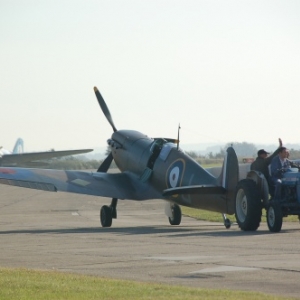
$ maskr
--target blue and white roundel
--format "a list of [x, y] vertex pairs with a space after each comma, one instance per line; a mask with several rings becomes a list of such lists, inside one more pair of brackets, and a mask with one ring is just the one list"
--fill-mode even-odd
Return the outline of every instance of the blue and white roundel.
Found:
[[174, 188], [175, 187], [177, 186], [179, 180], [179, 176], [180, 172], [179, 167], [175, 166], [177, 167], [174, 167], [171, 171], [169, 175], [169, 181], [170, 187]]
[[184, 162], [181, 160], [177, 160], [179, 161], [175, 161], [169, 168], [167, 172], [167, 177], [166, 179], [168, 188], [174, 188], [180, 186], [181, 181], [182, 179], [184, 168]]

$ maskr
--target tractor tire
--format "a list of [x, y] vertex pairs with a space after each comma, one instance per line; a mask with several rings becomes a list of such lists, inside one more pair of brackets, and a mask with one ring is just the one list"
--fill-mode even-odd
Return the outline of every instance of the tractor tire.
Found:
[[268, 227], [271, 232], [278, 232], [281, 230], [283, 221], [283, 216], [281, 208], [280, 203], [276, 201], [272, 201], [269, 205], [267, 209], [267, 221]]
[[244, 179], [239, 181], [236, 188], [235, 199], [235, 216], [239, 227], [244, 231], [255, 231], [260, 226], [262, 211], [262, 207], [259, 190], [256, 184], [253, 180], [249, 179]]

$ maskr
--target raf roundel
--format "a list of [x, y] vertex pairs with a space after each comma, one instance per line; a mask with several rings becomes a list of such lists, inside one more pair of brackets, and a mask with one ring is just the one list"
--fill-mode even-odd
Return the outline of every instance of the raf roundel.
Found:
[[178, 167], [176, 167], [178, 166], [174, 167], [171, 171], [169, 175], [169, 183], [172, 188], [176, 187], [178, 183], [180, 171]]
[[177, 160], [179, 161], [175, 161], [169, 168], [167, 174], [167, 187], [170, 188], [174, 188], [180, 186], [180, 185], [182, 178], [184, 167], [184, 162], [181, 160]]

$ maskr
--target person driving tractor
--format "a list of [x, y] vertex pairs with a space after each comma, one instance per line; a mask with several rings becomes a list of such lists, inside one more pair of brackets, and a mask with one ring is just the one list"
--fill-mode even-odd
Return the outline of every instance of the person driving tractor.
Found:
[[282, 141], [279, 137], [279, 144], [278, 149], [276, 149], [272, 155], [268, 156], [270, 153], [264, 150], [265, 149], [260, 149], [257, 153], [257, 157], [255, 161], [251, 164], [250, 169], [256, 171], [260, 172], [263, 174], [267, 181], [269, 187], [269, 191], [272, 197], [274, 193], [274, 186], [271, 179], [269, 171], [269, 166], [271, 163], [272, 159], [276, 157], [278, 155], [279, 151], [282, 146]]

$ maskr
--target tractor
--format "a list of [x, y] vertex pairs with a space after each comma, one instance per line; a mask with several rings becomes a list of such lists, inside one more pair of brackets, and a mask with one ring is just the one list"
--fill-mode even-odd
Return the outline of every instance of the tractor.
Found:
[[269, 187], [265, 177], [262, 173], [255, 171], [249, 171], [246, 178], [239, 181], [237, 185], [235, 196], [235, 214], [238, 224], [241, 229], [246, 231], [255, 230], [259, 227], [262, 213], [262, 209], [266, 209], [267, 224], [270, 231], [273, 232], [278, 232], [282, 229], [283, 218], [292, 215], [298, 215], [300, 221], [300, 175], [299, 168], [288, 168], [290, 169], [281, 170], [282, 174], [282, 179], [276, 184], [274, 197], [270, 197], [269, 192]]

